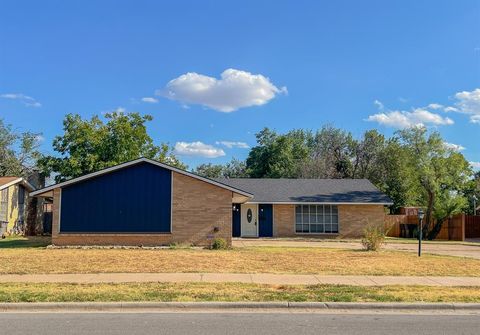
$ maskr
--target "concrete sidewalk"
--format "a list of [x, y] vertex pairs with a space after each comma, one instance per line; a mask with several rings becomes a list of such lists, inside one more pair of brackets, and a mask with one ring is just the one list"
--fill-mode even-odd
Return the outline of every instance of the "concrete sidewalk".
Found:
[[417, 276], [335, 276], [280, 274], [248, 274], [226, 273], [101, 273], [97, 274], [52, 274], [0, 275], [0, 283], [14, 282], [19, 283], [129, 283], [159, 282], [176, 283], [194, 282], [217, 283], [232, 282], [279, 285], [301, 285], [326, 284], [364, 286], [407, 285], [446, 286], [480, 286], [480, 277], [441, 277], [427, 276], [423, 277]]

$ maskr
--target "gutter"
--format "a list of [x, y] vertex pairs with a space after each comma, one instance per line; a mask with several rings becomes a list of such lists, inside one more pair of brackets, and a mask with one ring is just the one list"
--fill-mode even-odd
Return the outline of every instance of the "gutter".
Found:
[[421, 311], [467, 312], [476, 312], [480, 313], [480, 303], [474, 303], [365, 303], [331, 302], [53, 302], [46, 303], [0, 303], [0, 312], [70, 312], [74, 311], [79, 312], [90, 312], [94, 311], [98, 312], [117, 311], [123, 312], [136, 311], [189, 311], [228, 310], [232, 311], [243, 310], [275, 310], [322, 311], [385, 311], [398, 312]]

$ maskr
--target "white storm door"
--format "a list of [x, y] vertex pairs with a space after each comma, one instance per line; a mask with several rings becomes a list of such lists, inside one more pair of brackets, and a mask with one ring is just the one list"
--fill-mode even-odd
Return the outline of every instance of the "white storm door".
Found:
[[258, 208], [256, 204], [241, 204], [241, 237], [258, 237], [258, 213], [257, 208]]

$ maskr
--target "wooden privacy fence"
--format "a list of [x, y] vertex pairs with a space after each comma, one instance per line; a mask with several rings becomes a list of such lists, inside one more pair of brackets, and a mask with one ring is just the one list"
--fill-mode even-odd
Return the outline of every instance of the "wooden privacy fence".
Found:
[[407, 215], [385, 215], [385, 223], [384, 228], [387, 236], [394, 237], [400, 237], [401, 235], [400, 227], [402, 224], [406, 224]]
[[468, 238], [480, 238], [480, 215], [472, 216], [474, 215], [469, 215], [465, 216], [465, 237]]
[[[413, 237], [413, 231], [418, 227], [418, 217], [414, 215], [385, 215], [385, 227], [386, 235], [392, 237]], [[445, 220], [439, 233], [436, 238], [438, 240], [452, 240], [463, 241], [465, 237], [470, 238], [475, 236], [469, 236], [466, 232], [466, 221], [468, 216], [461, 214], [453, 216], [450, 220]], [[477, 229], [478, 235], [480, 237], [480, 218], [476, 226], [474, 222], [470, 227], [474, 226], [476, 227], [469, 229]], [[477, 216], [478, 219], [480, 216]]]

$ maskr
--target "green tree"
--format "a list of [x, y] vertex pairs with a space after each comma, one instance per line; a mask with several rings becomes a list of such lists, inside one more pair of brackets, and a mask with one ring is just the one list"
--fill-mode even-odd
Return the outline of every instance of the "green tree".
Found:
[[[439, 207], [446, 191], [453, 191], [460, 197], [473, 196], [475, 187], [471, 177], [471, 171], [463, 155], [447, 149], [441, 136], [435, 132], [428, 134], [425, 128], [412, 128], [397, 132], [392, 138], [387, 138], [375, 130], [366, 131], [360, 139], [353, 138], [352, 133], [326, 124], [314, 134], [306, 130], [294, 130], [284, 134], [280, 134], [266, 127], [257, 134], [257, 144], [250, 152], [246, 161], [246, 172], [250, 177], [291, 178], [366, 178], [392, 199], [391, 212], [397, 213], [401, 206], [427, 206], [425, 237], [432, 228], [435, 205]], [[224, 166], [208, 166], [215, 175], [227, 176]]]
[[384, 149], [379, 153], [378, 164], [372, 168], [377, 169], [376, 176], [372, 181], [380, 190], [389, 196], [393, 203], [390, 209], [392, 213], [398, 213], [400, 208], [408, 205], [416, 206], [420, 197], [418, 195], [418, 185], [410, 178], [409, 154], [405, 147], [403, 147], [397, 138], [391, 138], [386, 141]]
[[308, 160], [303, 160], [301, 168], [301, 176], [305, 178], [347, 178], [351, 177], [352, 167], [352, 155], [353, 139], [350, 133], [330, 125], [326, 125], [316, 132], [311, 145], [310, 155]]
[[147, 130], [146, 123], [154, 119], [149, 115], [141, 115], [137, 113], [112, 112], [105, 114], [106, 123], [96, 115], [89, 120], [82, 119], [80, 115], [68, 114], [63, 121], [63, 135], [55, 137], [52, 148], [61, 156], [45, 156], [39, 161], [46, 174], [55, 173], [55, 181], [59, 182], [142, 157], [153, 159], [181, 168], [186, 168], [172, 153], [170, 147], [166, 144], [155, 145]]
[[201, 176], [209, 178], [217, 178], [222, 177], [223, 173], [224, 166], [219, 164], [205, 163], [207, 164], [201, 164], [196, 167], [193, 172]]
[[21, 176], [28, 179], [32, 174], [36, 168], [37, 162], [41, 155], [38, 149], [40, 144], [39, 139], [41, 134], [30, 132], [17, 133], [13, 131], [11, 125], [5, 124], [1, 118], [0, 120], [0, 176]]
[[358, 141], [351, 139], [349, 140], [352, 154], [352, 161], [351, 178], [364, 178], [368, 179], [375, 184], [380, 183], [381, 181], [384, 168], [382, 160], [382, 154], [385, 149], [386, 145], [385, 137], [376, 130], [369, 130], [364, 133], [363, 138]]
[[434, 209], [435, 205], [443, 200], [441, 196], [450, 191], [458, 192], [459, 196], [463, 196], [463, 193], [468, 186], [472, 176], [472, 172], [468, 162], [465, 159], [462, 154], [455, 152], [446, 148], [443, 140], [438, 132], [434, 132], [428, 135], [425, 127], [415, 127], [400, 131], [398, 134], [405, 147], [408, 152], [409, 178], [413, 178], [413, 183], [419, 185], [419, 194], [423, 201], [419, 202], [424, 204], [426, 209], [424, 232], [426, 237], [432, 229]]
[[[480, 204], [480, 171], [479, 171], [475, 173], [470, 185], [470, 188], [466, 191], [466, 195], [469, 201], [468, 212], [470, 214], [475, 215], [475, 208], [473, 207], [478, 207]], [[478, 211], [478, 215], [480, 215], [480, 211]], [[474, 199], [475, 198], [478, 200], [474, 201]]]
[[272, 159], [271, 148], [276, 140], [278, 136], [276, 132], [271, 130], [268, 128], [264, 128], [259, 132], [255, 135], [257, 140], [257, 146], [253, 147], [250, 151], [247, 158], [246, 163], [249, 175], [252, 177], [257, 177], [257, 178], [266, 176], [269, 172], [270, 166], [270, 162]]
[[445, 220], [447, 220], [450, 226], [452, 217], [456, 214], [462, 213], [468, 206], [468, 202], [466, 197], [461, 194], [457, 192], [448, 190], [444, 190], [438, 197], [436, 202], [434, 206], [434, 218], [436, 219], [436, 223], [426, 237], [430, 240], [434, 240], [440, 232]]
[[258, 178], [295, 178], [299, 176], [301, 166], [310, 156], [311, 149], [310, 146], [313, 140], [311, 132], [303, 130], [293, 130], [285, 134], [281, 135], [265, 127], [263, 130], [256, 134], [258, 145], [252, 148], [246, 161], [246, 165], [248, 173], [251, 177]]
[[[474, 179], [472, 183], [472, 187], [473, 191], [470, 193], [473, 193], [471, 197], [472, 199], [473, 200], [473, 197], [474, 195], [477, 200], [475, 201], [475, 205], [478, 206], [480, 205], [480, 171], [478, 171], [475, 175]], [[475, 216], [476, 212], [476, 208], [473, 208], [473, 201], [472, 202], [472, 209], [471, 214], [472, 212]], [[480, 214], [476, 214], [478, 215], [480, 215]]]
[[218, 178], [222, 177], [227, 178], [244, 178], [248, 177], [246, 166], [245, 162], [234, 158], [232, 160], [224, 165], [218, 164], [210, 164], [212, 163], [201, 164], [194, 169], [193, 172], [202, 176], [209, 178]]
[[233, 158], [232, 159], [232, 160], [224, 166], [223, 173], [222, 173], [224, 177], [231, 178], [245, 178], [249, 177], [248, 173], [247, 172], [246, 162]]

